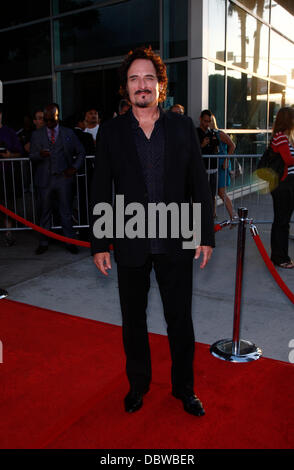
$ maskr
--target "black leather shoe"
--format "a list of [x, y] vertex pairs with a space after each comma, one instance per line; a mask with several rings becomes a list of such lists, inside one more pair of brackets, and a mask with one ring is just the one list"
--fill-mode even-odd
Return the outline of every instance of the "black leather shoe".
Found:
[[35, 253], [36, 255], [40, 255], [44, 253], [48, 250], [48, 246], [46, 245], [38, 245], [40, 246], [36, 249]]
[[66, 249], [72, 254], [78, 254], [79, 252], [79, 250], [77, 246], [75, 245], [66, 245]]
[[176, 398], [181, 399], [183, 404], [184, 410], [189, 413], [196, 416], [201, 416], [205, 415], [205, 411], [201, 402], [198, 397], [194, 394], [180, 394], [172, 393], [172, 395]]
[[129, 392], [124, 399], [125, 411], [131, 413], [137, 411], [142, 407], [143, 403], [143, 395], [148, 392], [142, 392], [130, 390]]

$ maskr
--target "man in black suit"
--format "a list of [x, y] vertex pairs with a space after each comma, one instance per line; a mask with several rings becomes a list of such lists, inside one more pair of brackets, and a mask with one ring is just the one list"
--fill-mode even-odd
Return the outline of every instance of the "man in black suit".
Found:
[[[151, 365], [146, 318], [147, 297], [150, 284], [150, 270], [154, 267], [163, 305], [172, 360], [171, 376], [173, 396], [182, 400], [184, 408], [188, 413], [198, 416], [205, 414], [202, 404], [194, 393], [193, 361], [195, 340], [191, 312], [193, 259], [203, 255], [201, 269], [207, 264], [214, 246], [214, 237], [211, 196], [193, 123], [190, 118], [173, 113], [163, 113], [157, 103], [165, 100], [167, 85], [166, 68], [161, 59], [150, 49], [139, 48], [129, 53], [121, 67], [121, 94], [129, 99], [132, 107], [126, 114], [105, 123], [99, 131], [92, 190], [93, 208], [98, 202], [112, 203], [112, 181], [114, 181], [115, 194], [124, 196], [125, 205], [136, 202], [148, 209], [149, 203], [182, 204], [201, 203], [201, 242], [197, 248], [183, 249], [183, 237], [172, 238], [170, 224], [167, 224], [167, 238], [160, 238], [157, 230], [154, 238], [140, 237], [135, 238], [115, 236], [112, 241], [117, 264], [119, 291], [123, 325], [123, 340], [126, 357], [126, 369], [130, 389], [124, 400], [125, 410], [129, 412], [137, 411], [143, 404], [143, 395], [148, 392], [151, 379]], [[96, 266], [105, 276], [111, 267], [109, 248], [110, 239], [98, 238], [96, 228], [98, 219], [94, 214], [92, 222], [92, 252]], [[116, 215], [120, 208], [115, 207]]]
[[[45, 126], [33, 132], [31, 142], [30, 158], [36, 162], [35, 183], [38, 189], [38, 193], [40, 201], [40, 226], [50, 231], [52, 210], [53, 204], [53, 195], [57, 196], [59, 212], [64, 235], [69, 238], [76, 238], [72, 225], [73, 186], [74, 182], [74, 176], [79, 168], [83, 165], [85, 156], [85, 150], [79, 140], [71, 129], [59, 125], [59, 109], [57, 104], [53, 103], [45, 107], [44, 114]], [[35, 253], [40, 255], [46, 252], [48, 248], [48, 239], [43, 234], [40, 238], [40, 244]], [[66, 249], [73, 254], [79, 253], [76, 245], [66, 244]]]

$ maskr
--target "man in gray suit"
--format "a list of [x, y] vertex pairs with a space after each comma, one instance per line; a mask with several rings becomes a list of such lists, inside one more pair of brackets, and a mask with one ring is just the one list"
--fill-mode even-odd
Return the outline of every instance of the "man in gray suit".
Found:
[[[50, 225], [53, 201], [53, 195], [57, 196], [59, 210], [64, 236], [71, 238], [76, 238], [72, 225], [73, 181], [74, 176], [77, 171], [84, 163], [84, 159], [86, 154], [83, 146], [72, 130], [59, 125], [59, 108], [57, 104], [53, 103], [45, 107], [44, 114], [45, 127], [35, 131], [32, 136], [31, 145], [30, 158], [36, 162], [35, 182], [40, 200], [41, 211], [40, 222], [40, 226], [50, 231]], [[48, 238], [42, 235], [40, 238], [40, 243], [35, 254], [42, 254], [48, 250]], [[76, 245], [67, 244], [66, 249], [74, 254], [78, 253], [78, 249]]]

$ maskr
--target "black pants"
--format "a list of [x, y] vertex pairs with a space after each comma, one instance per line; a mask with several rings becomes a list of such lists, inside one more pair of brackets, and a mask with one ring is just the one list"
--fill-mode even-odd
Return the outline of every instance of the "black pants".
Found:
[[[73, 194], [73, 177], [67, 178], [62, 175], [58, 175], [54, 176], [52, 175], [48, 186], [44, 188], [38, 188], [39, 193], [40, 209], [41, 213], [40, 218], [40, 226], [50, 231], [51, 223], [51, 218], [53, 206], [53, 195], [57, 196], [58, 200], [58, 207], [64, 236], [70, 238], [76, 238], [76, 235], [72, 226], [72, 216]], [[45, 235], [40, 235], [40, 245], [48, 245], [48, 239]]]
[[277, 188], [271, 193], [273, 199], [274, 217], [271, 233], [271, 259], [274, 263], [279, 264], [290, 261], [290, 258], [288, 254], [289, 224], [294, 208], [294, 175], [289, 175], [285, 180], [281, 182]]
[[172, 388], [174, 393], [193, 392], [193, 363], [195, 339], [191, 314], [192, 288], [193, 257], [185, 255], [172, 256], [164, 254], [149, 255], [145, 265], [138, 267], [127, 267], [117, 264], [120, 300], [123, 322], [123, 342], [126, 355], [126, 371], [131, 388], [142, 392], [147, 391], [151, 380], [151, 362], [146, 319], [147, 298], [150, 285], [150, 274], [153, 264], [160, 291], [166, 322], [172, 362], [171, 374]]

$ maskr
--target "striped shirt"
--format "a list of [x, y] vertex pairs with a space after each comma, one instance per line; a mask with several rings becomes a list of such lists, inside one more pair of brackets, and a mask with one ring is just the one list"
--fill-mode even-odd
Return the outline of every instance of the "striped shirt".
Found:
[[272, 139], [271, 145], [273, 150], [281, 155], [285, 163], [285, 168], [282, 180], [286, 178], [286, 176], [290, 174], [294, 174], [294, 148], [289, 141], [288, 137], [282, 132], [277, 132]]

